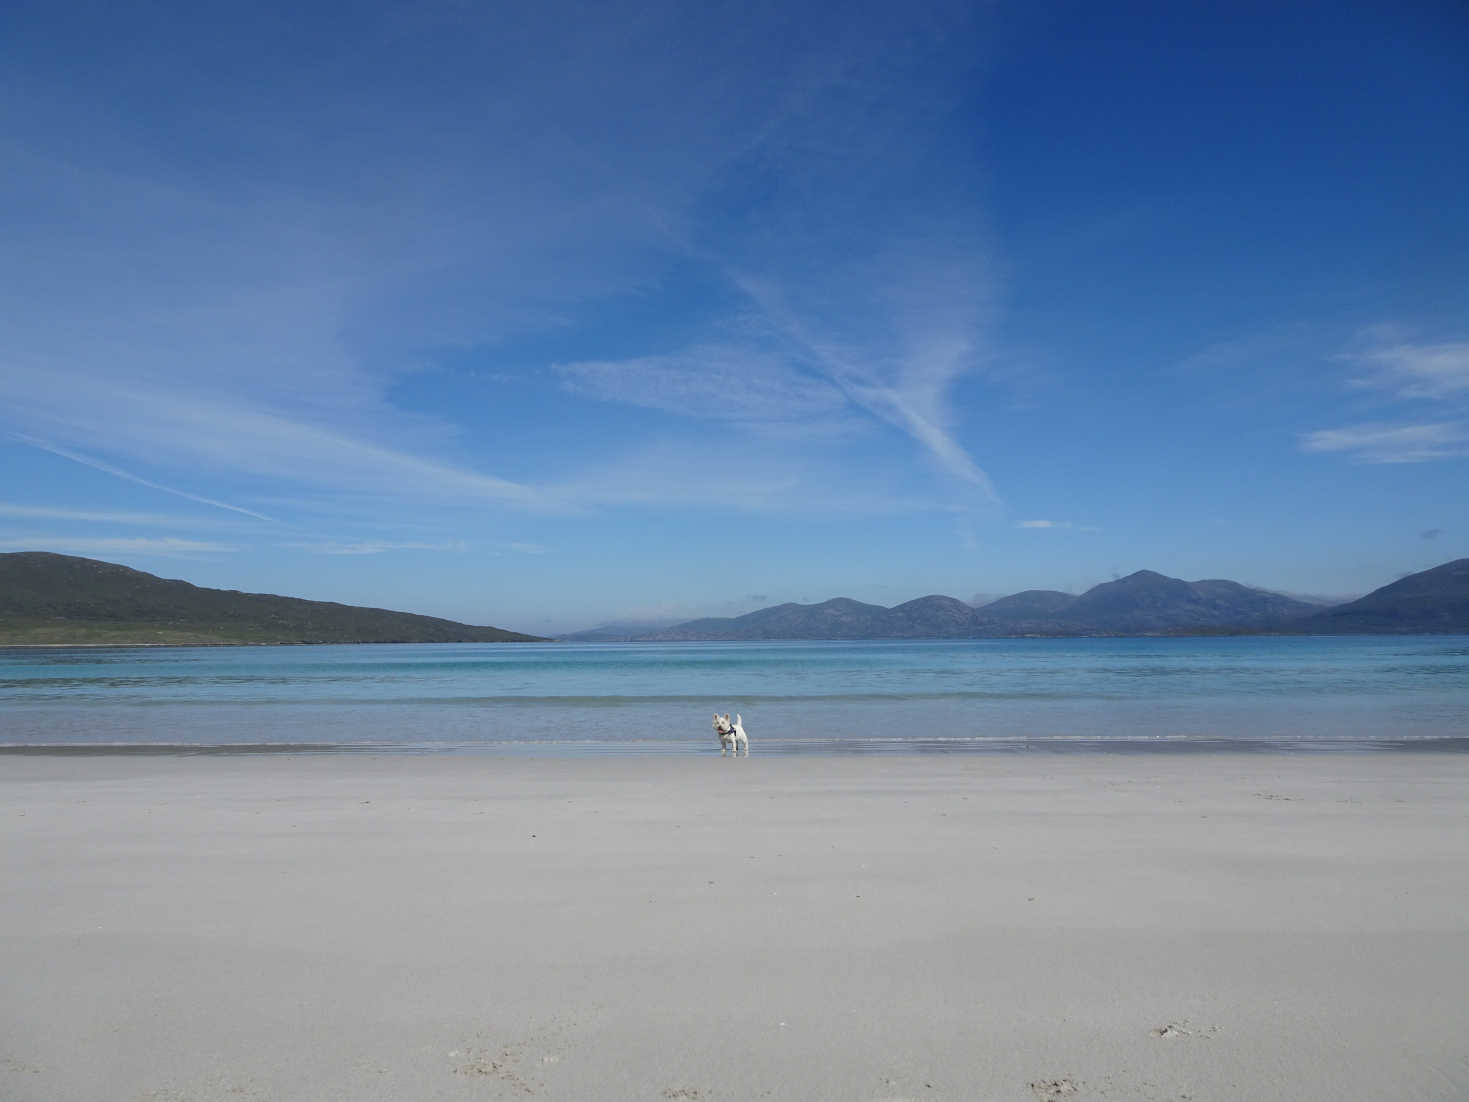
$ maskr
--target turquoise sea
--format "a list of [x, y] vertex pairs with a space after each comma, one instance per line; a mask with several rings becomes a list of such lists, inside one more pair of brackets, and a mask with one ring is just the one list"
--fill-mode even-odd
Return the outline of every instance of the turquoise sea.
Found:
[[852, 753], [1239, 748], [1349, 749], [1407, 745], [1427, 749], [1469, 749], [1469, 637], [1214, 638], [633, 644], [530, 644], [0, 649], [0, 747], [456, 751], [551, 755], [619, 753], [719, 753], [710, 723], [714, 710], [742, 713], [755, 753]]

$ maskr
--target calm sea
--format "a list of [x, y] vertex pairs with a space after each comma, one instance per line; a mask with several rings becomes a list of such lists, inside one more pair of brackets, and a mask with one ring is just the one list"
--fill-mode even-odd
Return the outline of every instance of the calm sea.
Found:
[[709, 721], [714, 710], [742, 713], [756, 753], [853, 753], [1218, 747], [1332, 749], [1401, 745], [1448, 749], [1469, 747], [1469, 637], [1400, 637], [1018, 640], [943, 642], [447, 645], [0, 650], [0, 746], [144, 747], [449, 751], [555, 755], [611, 753], [719, 753]]

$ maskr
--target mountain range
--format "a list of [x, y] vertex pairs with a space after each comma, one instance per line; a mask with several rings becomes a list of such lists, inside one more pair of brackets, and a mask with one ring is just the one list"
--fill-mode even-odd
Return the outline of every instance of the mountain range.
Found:
[[[1469, 633], [1469, 561], [1466, 557], [1400, 579], [1356, 600], [1328, 607], [1227, 580], [1184, 581], [1146, 570], [1096, 586], [1079, 596], [1051, 590], [1027, 590], [976, 607], [949, 596], [929, 595], [890, 608], [839, 597], [815, 605], [783, 604], [731, 618], [700, 619], [670, 626], [639, 624], [616, 625], [560, 637], [569, 641], [626, 641], [981, 638], [1023, 636], [1106, 636], [1202, 634], [1373, 634]], [[43, 552], [0, 553], [0, 644], [171, 643], [536, 642], [535, 636], [414, 614], [272, 595], [203, 588], [102, 561]]]
[[1403, 578], [1360, 599], [1329, 608], [1228, 580], [1182, 581], [1147, 569], [1095, 587], [1080, 595], [1048, 590], [1028, 590], [975, 607], [949, 596], [930, 595], [889, 608], [841, 597], [810, 605], [787, 603], [730, 618], [704, 618], [637, 634], [614, 634], [605, 629], [561, 637], [569, 641], [586, 638], [646, 641], [922, 638], [975, 638], [1028, 636], [1098, 636], [1195, 634], [1313, 634], [1469, 632], [1469, 559], [1461, 559]]
[[477, 627], [428, 616], [271, 595], [205, 588], [101, 561], [44, 552], [0, 553], [0, 644], [251, 643], [483, 642], [539, 641], [536, 637], [492, 627]]

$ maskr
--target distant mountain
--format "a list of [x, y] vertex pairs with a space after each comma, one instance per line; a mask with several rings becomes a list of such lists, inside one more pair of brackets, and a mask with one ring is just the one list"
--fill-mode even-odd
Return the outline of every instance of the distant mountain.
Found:
[[1286, 617], [1304, 615], [1316, 607], [1284, 596], [1224, 580], [1183, 581], [1145, 570], [1112, 582], [1097, 585], [1060, 611], [1056, 619], [1078, 631], [1111, 634], [1146, 634], [1257, 626]]
[[1357, 600], [1295, 619], [1283, 626], [1283, 630], [1316, 634], [1370, 634], [1469, 633], [1469, 558], [1462, 558], [1404, 577]]
[[929, 595], [888, 609], [882, 619], [885, 636], [901, 638], [954, 638], [971, 637], [983, 622], [973, 607], [952, 597], [937, 595]]
[[0, 553], [0, 645], [43, 643], [300, 643], [537, 641], [536, 637], [492, 627], [476, 627], [428, 616], [286, 597], [203, 588], [102, 561], [43, 552]]
[[857, 639], [885, 637], [887, 609], [846, 598], [837, 598], [815, 605], [783, 604], [732, 618], [705, 618], [670, 627], [643, 637], [648, 640], [665, 641], [703, 640], [819, 639]]
[[978, 610], [982, 616], [993, 619], [1010, 620], [1022, 620], [1045, 619], [1058, 615], [1077, 600], [1076, 595], [1052, 590], [1029, 590], [1004, 597], [982, 606]]
[[1025, 635], [1058, 636], [1163, 634], [1223, 630], [1255, 630], [1258, 626], [1315, 611], [1315, 606], [1270, 592], [1217, 579], [1189, 583], [1150, 571], [1144, 571], [1095, 587], [1079, 597], [1055, 591], [1033, 590], [1005, 597], [977, 609], [952, 597], [932, 594], [889, 609], [840, 598], [813, 605], [786, 604], [736, 617], [695, 620], [643, 636], [652, 640], [864, 639], [889, 638], [975, 638]]

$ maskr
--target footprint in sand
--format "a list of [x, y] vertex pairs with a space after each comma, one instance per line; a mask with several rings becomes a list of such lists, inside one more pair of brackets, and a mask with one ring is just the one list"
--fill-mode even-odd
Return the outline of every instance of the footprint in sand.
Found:
[[462, 1050], [454, 1050], [449, 1053], [450, 1059], [456, 1061], [452, 1069], [453, 1074], [468, 1077], [480, 1077], [496, 1079], [520, 1093], [535, 1094], [537, 1086], [522, 1075], [520, 1066], [524, 1045], [508, 1045], [491, 1055], [491, 1050], [473, 1047]]
[[1169, 1039], [1186, 1036], [1202, 1036], [1207, 1037], [1217, 1033], [1218, 1029], [1213, 1026], [1202, 1029], [1195, 1026], [1186, 1019], [1178, 1023], [1168, 1023], [1151, 1031], [1151, 1035], [1158, 1038]]
[[536, 1074], [562, 1062], [561, 1054], [547, 1049], [566, 1047], [568, 1033], [576, 1023], [554, 1018], [549, 1022], [533, 1029], [521, 1040], [498, 1046], [478, 1038], [462, 1047], [448, 1052], [452, 1073], [459, 1076], [494, 1079], [519, 1094], [535, 1095], [546, 1086]]
[[1040, 1102], [1063, 1102], [1079, 1093], [1080, 1084], [1068, 1077], [1057, 1079], [1036, 1081], [1029, 1084], [1030, 1088]]

